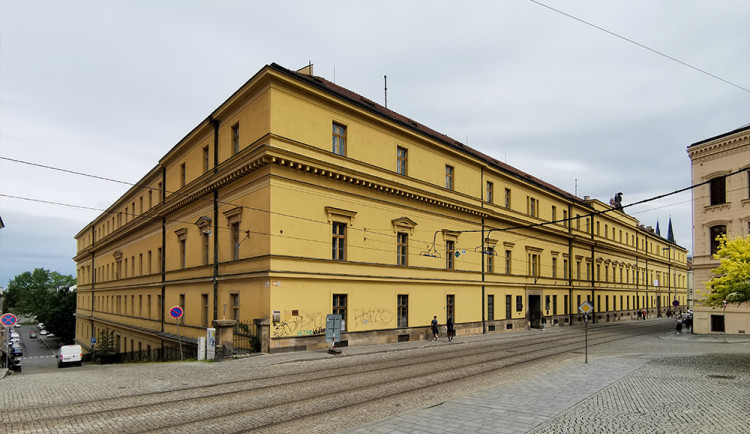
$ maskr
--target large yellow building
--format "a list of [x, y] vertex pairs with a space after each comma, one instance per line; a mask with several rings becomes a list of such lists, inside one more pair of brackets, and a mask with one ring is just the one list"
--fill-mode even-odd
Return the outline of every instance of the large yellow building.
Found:
[[704, 306], [701, 302], [707, 290], [704, 284], [713, 277], [712, 269], [718, 267], [719, 261], [712, 258], [718, 247], [717, 236], [725, 234], [731, 237], [750, 235], [750, 125], [689, 145], [688, 151], [692, 164], [692, 185], [703, 184], [693, 190], [693, 223], [694, 227], [693, 242], [694, 256], [693, 260], [696, 300], [694, 311], [694, 329], [696, 333], [708, 334], [713, 333], [725, 333], [738, 334], [750, 332], [750, 306], [730, 304], [724, 309]]
[[114, 329], [121, 352], [173, 344], [178, 326], [165, 312], [173, 304], [185, 307], [179, 333], [191, 339], [203, 336], [214, 320], [232, 319], [255, 324], [268, 351], [325, 347], [324, 331], [326, 314], [339, 313], [344, 319], [343, 345], [423, 339], [434, 315], [442, 325], [452, 315], [460, 335], [539, 327], [543, 316], [549, 326], [579, 323], [578, 306], [589, 299], [596, 309], [595, 322], [636, 318], [640, 309], [662, 315], [673, 300], [686, 304], [686, 250], [660, 237], [628, 215], [598, 200], [576, 197], [313, 74], [311, 66], [295, 72], [273, 64], [262, 69], [182, 139], [138, 183], [77, 234], [78, 295], [77, 341], [86, 347], [99, 330]]

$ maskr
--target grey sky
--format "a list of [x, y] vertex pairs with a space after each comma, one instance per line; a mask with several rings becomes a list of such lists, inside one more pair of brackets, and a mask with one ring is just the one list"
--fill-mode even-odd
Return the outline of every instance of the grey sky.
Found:
[[[458, 2], [334, 2], [62, 1], [1, 2], [0, 7], [0, 156], [136, 183], [179, 140], [265, 64], [275, 62], [294, 70], [313, 61], [316, 73], [376, 101], [383, 103], [383, 75], [388, 75], [388, 107], [568, 191], [606, 201], [620, 190], [626, 204], [690, 185], [688, 145], [750, 123], [750, 93], [737, 88], [526, 0]], [[549, 0], [546, 4], [750, 89], [750, 4], [746, 1], [639, 1]], [[0, 287], [17, 274], [39, 267], [74, 275], [75, 234], [97, 216], [99, 212], [6, 197], [13, 196], [104, 209], [127, 190], [127, 186], [0, 160], [0, 212], [6, 227], [0, 231]], [[658, 218], [664, 236], [671, 215], [678, 243], [691, 250], [691, 205], [689, 192], [627, 210], [644, 224], [655, 226]]]

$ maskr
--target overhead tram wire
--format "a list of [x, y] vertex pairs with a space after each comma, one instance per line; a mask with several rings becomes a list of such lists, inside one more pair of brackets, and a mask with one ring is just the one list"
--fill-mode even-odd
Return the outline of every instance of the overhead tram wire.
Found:
[[713, 78], [750, 94], [750, 90], [742, 86], [725, 79], [707, 71], [687, 63], [674, 57], [657, 50], [631, 39], [582, 19], [570, 14], [535, 0], [528, 0], [531, 2], [589, 26], [630, 43], [658, 55]]
[[[603, 214], [615, 211], [615, 208], [609, 208], [604, 210], [596, 211], [574, 217], [569, 217], [565, 219], [543, 222], [505, 228], [499, 228], [472, 230], [459, 230], [455, 232], [466, 233], [496, 231], [500, 231], [504, 232], [562, 223]], [[68, 173], [93, 178], [156, 190], [153, 187], [141, 185], [85, 173], [13, 159], [6, 157], [0, 156], [0, 159]], [[638, 201], [622, 206], [622, 209], [664, 198], [676, 194], [691, 190], [703, 185], [709, 184], [712, 180], [708, 180], [703, 182], [649, 198]], [[304, 217], [270, 211], [227, 202], [219, 202], [224, 205], [237, 206], [247, 209], [257, 211], [308, 221], [314, 223], [327, 224], [329, 223]], [[26, 198], [8, 195], [0, 193], [0, 196], [44, 203], [53, 203], [46, 201]], [[77, 208], [95, 210], [102, 212], [107, 212], [105, 210], [60, 203], [59, 205]], [[750, 170], [745, 168], [721, 176], [725, 178]], [[180, 194], [186, 197], [190, 195], [184, 193], [174, 192], [167, 192], [173, 194]], [[389, 235], [371, 231], [369, 233], [377, 234], [383, 236]], [[193, 223], [176, 220], [174, 221], [189, 224]], [[139, 216], [129, 212], [129, 214], [134, 217]], [[203, 199], [207, 201], [214, 202], [210, 199]], [[431, 242], [424, 240], [420, 241], [429, 243]], [[220, 228], [228, 230], [230, 228]], [[355, 228], [360, 231], [364, 230]]]

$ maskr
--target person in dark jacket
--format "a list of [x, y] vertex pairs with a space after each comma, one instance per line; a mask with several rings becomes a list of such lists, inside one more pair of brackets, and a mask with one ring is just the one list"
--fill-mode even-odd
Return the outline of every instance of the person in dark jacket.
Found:
[[447, 322], [447, 333], [449, 343], [450, 341], [451, 343], [455, 336], [455, 332], [454, 323], [452, 317], [448, 317]]
[[437, 317], [435, 315], [433, 319], [431, 322], [431, 327], [433, 335], [433, 341], [434, 341], [438, 340], [439, 336], [438, 325]]

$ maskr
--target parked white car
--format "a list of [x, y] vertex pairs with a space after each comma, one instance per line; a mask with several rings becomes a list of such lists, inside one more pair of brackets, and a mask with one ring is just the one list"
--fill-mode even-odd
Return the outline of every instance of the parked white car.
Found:
[[81, 367], [82, 361], [82, 347], [79, 345], [66, 345], [59, 348], [57, 365], [58, 363], [58, 368], [60, 368], [67, 364], [74, 364]]
[[47, 331], [42, 329], [43, 330], [40, 330], [39, 334], [43, 336], [46, 335], [47, 335]]

